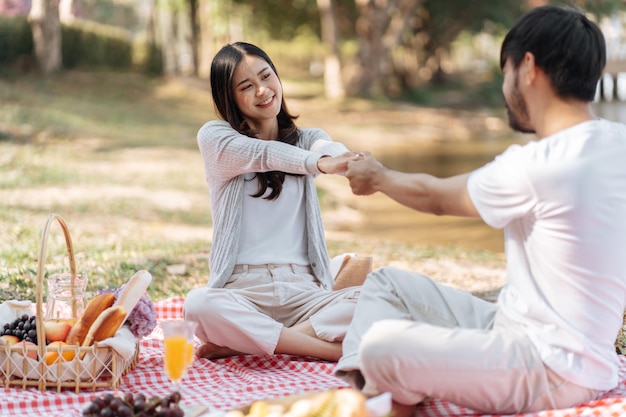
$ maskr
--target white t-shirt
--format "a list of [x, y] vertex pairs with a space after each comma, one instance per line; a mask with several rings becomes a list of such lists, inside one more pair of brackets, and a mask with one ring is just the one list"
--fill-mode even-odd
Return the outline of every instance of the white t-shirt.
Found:
[[582, 386], [599, 390], [616, 387], [618, 363], [614, 343], [626, 304], [626, 125], [603, 120], [585, 122], [538, 141], [522, 146], [512, 146], [492, 162], [472, 173], [467, 184], [470, 197], [483, 220], [493, 228], [504, 228], [507, 263], [507, 284], [499, 295], [498, 304], [505, 315], [523, 324], [546, 364], [563, 378]]
[[[281, 193], [277, 199], [273, 200], [251, 197], [258, 192], [258, 180], [255, 173], [245, 174], [242, 221], [240, 241], [236, 264], [250, 264], [254, 265], [271, 263], [278, 264], [292, 263], [302, 265], [308, 265], [306, 219], [304, 189], [305, 176], [286, 175]], [[269, 195], [271, 191], [269, 187], [264, 196]]]

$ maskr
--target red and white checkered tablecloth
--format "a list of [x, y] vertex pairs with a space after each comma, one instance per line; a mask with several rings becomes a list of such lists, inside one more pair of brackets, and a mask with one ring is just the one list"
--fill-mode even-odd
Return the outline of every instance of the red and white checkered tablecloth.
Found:
[[[272, 398], [301, 392], [318, 391], [347, 386], [343, 381], [333, 376], [335, 363], [288, 355], [258, 356], [249, 355], [211, 361], [203, 359], [196, 360], [183, 380], [183, 403], [204, 405], [210, 410], [227, 410], [247, 404], [261, 398]], [[58, 393], [54, 391], [41, 392], [35, 389], [0, 388], [0, 416], [36, 416], [57, 417], [80, 416], [84, 406], [97, 396], [101, 396], [108, 391], [84, 392], [77, 394], [72, 391]], [[162, 331], [159, 326], [151, 335], [140, 342], [140, 356], [137, 366], [126, 375], [116, 394], [129, 392], [163, 396], [171, 393], [171, 384], [163, 372]], [[626, 416], [626, 357], [622, 356], [620, 364], [620, 383], [617, 388], [607, 393], [600, 399], [570, 409], [554, 410], [521, 415], [525, 417], [567, 417], [582, 416], [609, 417]], [[447, 402], [433, 400], [419, 406], [419, 415], [430, 417], [455, 416], [474, 416], [479, 414]], [[159, 320], [173, 319], [182, 317], [182, 298], [177, 297], [155, 303]]]

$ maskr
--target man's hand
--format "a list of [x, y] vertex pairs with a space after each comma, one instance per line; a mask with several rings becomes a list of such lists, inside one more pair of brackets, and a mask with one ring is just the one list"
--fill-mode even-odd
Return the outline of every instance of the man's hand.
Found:
[[359, 195], [369, 195], [379, 191], [376, 187], [381, 175], [385, 172], [386, 168], [379, 162], [378, 162], [370, 152], [365, 152], [357, 154], [349, 163], [346, 176], [354, 194]]
[[324, 156], [319, 159], [317, 164], [318, 168], [322, 173], [329, 174], [345, 174], [349, 162], [357, 158], [358, 153], [351, 152], [347, 152], [337, 157]]
[[393, 170], [385, 167], [369, 152], [364, 152], [356, 155], [348, 164], [346, 175], [354, 195], [370, 195], [377, 192], [381, 192], [399, 203], [418, 211], [439, 215], [451, 215], [469, 217], [480, 217], [469, 196], [466, 185], [469, 173], [442, 179], [423, 173], [406, 173]]

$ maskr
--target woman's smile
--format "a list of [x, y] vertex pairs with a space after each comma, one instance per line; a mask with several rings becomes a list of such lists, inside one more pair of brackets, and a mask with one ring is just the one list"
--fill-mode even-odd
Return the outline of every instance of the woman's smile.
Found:
[[274, 96], [272, 95], [264, 100], [257, 105], [260, 107], [267, 107], [272, 104], [272, 103], [274, 100]]

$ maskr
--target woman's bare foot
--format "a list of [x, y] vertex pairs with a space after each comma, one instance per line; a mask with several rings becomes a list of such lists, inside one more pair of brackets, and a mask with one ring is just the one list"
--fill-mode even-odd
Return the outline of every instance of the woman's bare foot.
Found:
[[201, 358], [212, 359], [216, 359], [239, 355], [244, 354], [234, 350], [227, 347], [217, 345], [210, 342], [206, 342], [196, 349], [196, 356]]

